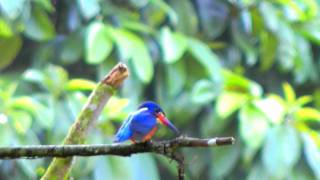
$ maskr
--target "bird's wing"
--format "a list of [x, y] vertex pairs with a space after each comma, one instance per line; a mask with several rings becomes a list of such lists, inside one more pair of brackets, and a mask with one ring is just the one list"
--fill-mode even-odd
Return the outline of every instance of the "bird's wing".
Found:
[[142, 111], [134, 115], [129, 125], [130, 126], [130, 130], [134, 133], [132, 134], [138, 134], [143, 136], [148, 134], [156, 125], [156, 119], [150, 112], [146, 111]]
[[124, 122], [116, 133], [114, 142], [120, 142], [128, 140], [133, 134], [131, 130], [130, 131], [130, 127], [129, 125], [133, 118], [133, 114], [131, 114]]
[[138, 140], [139, 140], [145, 136], [155, 127], [157, 123], [156, 119], [148, 110], [143, 108], [131, 114], [128, 118], [122, 125], [115, 136], [115, 142], [120, 142], [125, 141], [133, 137], [134, 138]]

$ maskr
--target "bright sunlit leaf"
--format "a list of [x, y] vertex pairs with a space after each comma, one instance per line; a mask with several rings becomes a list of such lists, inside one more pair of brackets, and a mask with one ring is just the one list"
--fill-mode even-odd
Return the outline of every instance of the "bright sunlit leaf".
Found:
[[21, 96], [23, 97], [12, 98], [9, 102], [9, 103], [8, 107], [11, 108], [22, 110], [28, 111], [30, 113], [34, 115], [36, 115], [37, 111], [38, 111], [39, 103], [37, 101], [30, 97], [26, 96]]
[[283, 83], [283, 89], [285, 98], [287, 102], [291, 104], [292, 102], [293, 104], [296, 99], [296, 95], [292, 87], [289, 83]]
[[309, 107], [306, 107], [299, 109], [295, 112], [294, 116], [295, 114], [295, 120], [300, 121], [313, 121], [320, 122], [320, 111], [314, 108]]
[[126, 118], [127, 114], [124, 110], [128, 105], [129, 103], [129, 99], [116, 97], [117, 96], [112, 96], [109, 100], [104, 109], [104, 112], [107, 118], [119, 120], [123, 120]]
[[266, 97], [267, 98], [256, 100], [254, 102], [255, 106], [262, 112], [263, 112], [266, 117], [267, 117], [269, 121], [275, 124], [279, 124], [283, 122], [286, 111], [286, 105], [283, 99], [280, 97], [276, 95], [270, 95]]
[[7, 37], [7, 38], [12, 36], [13, 34], [13, 33], [10, 26], [9, 25], [4, 19], [0, 18], [0, 37]]
[[237, 110], [244, 104], [246, 103], [249, 98], [246, 94], [239, 93], [233, 92], [223, 92], [222, 94], [217, 97], [217, 100], [215, 108], [217, 115], [223, 119], [228, 117]]
[[312, 96], [304, 95], [306, 96], [302, 96], [300, 97], [296, 100], [296, 104], [299, 106], [303, 106], [309, 103], [313, 100]]
[[65, 87], [66, 90], [74, 91], [75, 90], [92, 90], [96, 87], [96, 83], [94, 81], [83, 79], [73, 79], [69, 81], [68, 81]]
[[232, 71], [223, 70], [224, 82], [224, 88], [225, 90], [235, 92], [242, 93], [254, 96], [261, 96], [263, 92], [262, 87], [257, 83], [246, 78], [242, 76], [231, 72]]

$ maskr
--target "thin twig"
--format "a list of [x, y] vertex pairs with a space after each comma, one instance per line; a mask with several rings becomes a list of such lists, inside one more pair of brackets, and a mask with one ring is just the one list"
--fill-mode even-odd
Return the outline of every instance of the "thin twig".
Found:
[[107, 155], [128, 156], [139, 153], [144, 153], [151, 152], [161, 154], [169, 157], [177, 161], [181, 161], [180, 157], [176, 156], [178, 154], [174, 154], [178, 148], [189, 147], [209, 147], [214, 146], [229, 145], [234, 143], [234, 137], [220, 137], [208, 139], [204, 139], [187, 137], [178, 137], [178, 138], [166, 141], [137, 143], [138, 144], [111, 144], [89, 145], [40, 145], [28, 146], [6, 147], [0, 147], [0, 159], [32, 158], [55, 157], [63, 157], [63, 158], [75, 156], [90, 156]]

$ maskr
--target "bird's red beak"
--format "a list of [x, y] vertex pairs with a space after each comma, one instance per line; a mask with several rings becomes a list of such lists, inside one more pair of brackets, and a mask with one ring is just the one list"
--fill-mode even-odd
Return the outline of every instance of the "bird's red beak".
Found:
[[158, 114], [157, 112], [157, 117], [160, 122], [164, 125], [168, 127], [174, 132], [178, 135], [179, 134], [180, 134], [179, 130], [169, 121], [163, 113], [159, 112]]

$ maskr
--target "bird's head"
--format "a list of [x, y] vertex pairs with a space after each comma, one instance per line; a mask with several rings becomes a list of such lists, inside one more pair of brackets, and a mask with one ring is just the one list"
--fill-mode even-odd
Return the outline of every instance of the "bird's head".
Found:
[[150, 101], [149, 101], [142, 103], [139, 107], [139, 109], [146, 108], [147, 108], [149, 112], [155, 116], [159, 122], [168, 127], [174, 132], [177, 134], [181, 134], [180, 133], [176, 127], [167, 119], [164, 112], [160, 106], [154, 102]]

